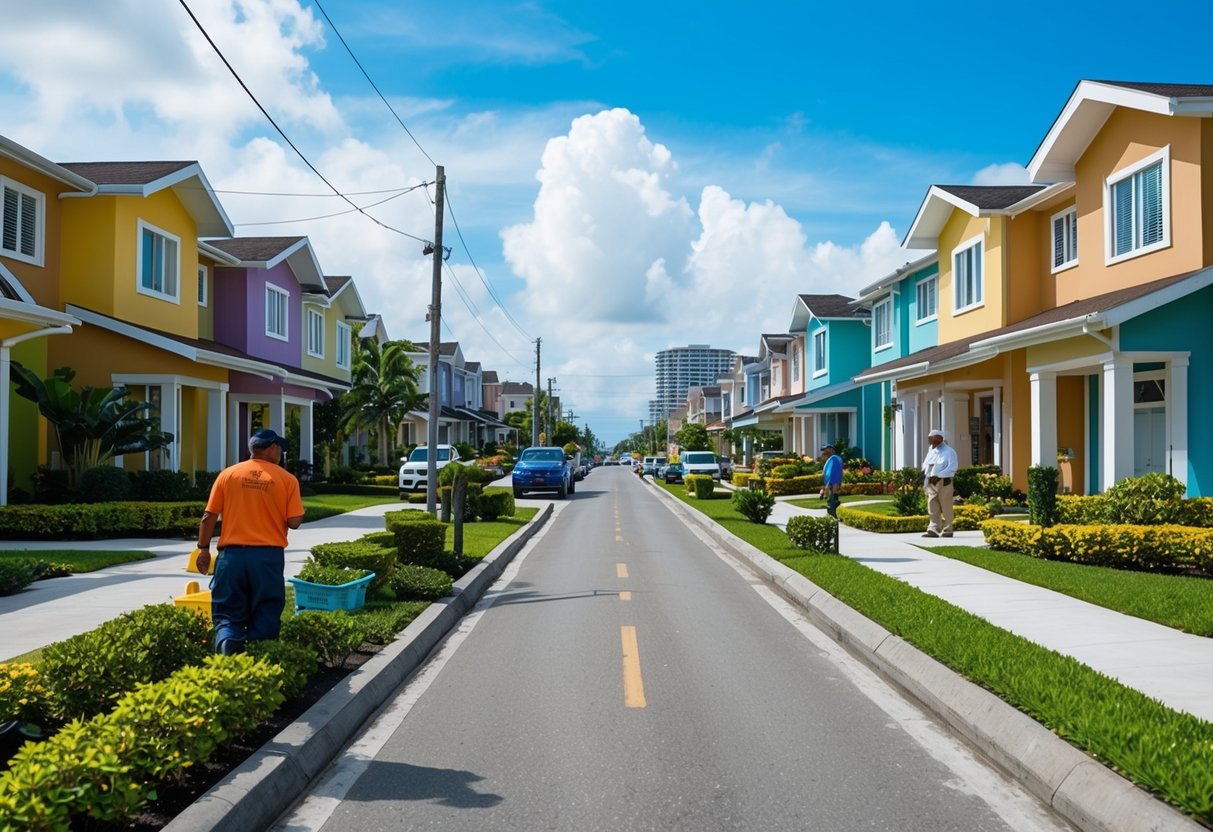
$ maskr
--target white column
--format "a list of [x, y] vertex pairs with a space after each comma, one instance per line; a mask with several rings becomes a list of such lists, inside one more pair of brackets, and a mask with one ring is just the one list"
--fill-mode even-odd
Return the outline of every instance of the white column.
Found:
[[218, 389], [207, 389], [207, 429], [206, 462], [207, 470], [214, 471], [222, 470], [226, 466], [225, 458], [227, 431], [227, 421], [225, 417], [226, 390]]
[[0, 347], [0, 505], [8, 505], [8, 487], [9, 453], [11, 406], [11, 385], [10, 381], [11, 365], [11, 348], [6, 345]]
[[1166, 399], [1169, 421], [1170, 473], [1186, 485], [1188, 481], [1188, 356], [1174, 357], [1169, 361], [1169, 377], [1166, 390]]
[[1002, 392], [1001, 385], [996, 385], [993, 390], [992, 410], [993, 426], [993, 453], [992, 462], [1003, 469], [1004, 473], [1008, 473], [1004, 464], [1002, 452]]
[[1056, 374], [1047, 372], [1041, 373], [1030, 373], [1031, 409], [1031, 464], [1057, 467], [1057, 426], [1056, 411], [1057, 405]]
[[168, 469], [174, 471], [179, 470], [180, 460], [180, 444], [181, 438], [178, 423], [180, 388], [179, 383], [161, 385], [160, 422], [160, 430], [173, 434], [174, 440], [168, 447]]
[[273, 430], [282, 436], [285, 436], [285, 401], [282, 395], [269, 397], [268, 405], [269, 415], [269, 424], [265, 426]]
[[941, 426], [945, 439], [956, 451], [960, 467], [967, 467], [972, 464], [971, 453], [971, 442], [968, 430], [968, 394], [944, 394], [941, 401]]
[[306, 461], [314, 465], [313, 412], [314, 402], [309, 402], [301, 407], [300, 422], [300, 460]]
[[231, 463], [237, 462], [240, 458], [240, 444], [241, 440], [239, 418], [239, 403], [229, 396], [227, 408], [228, 415], [227, 422], [227, 460]]
[[1133, 475], [1134, 466], [1133, 381], [1132, 360], [1120, 356], [1103, 364], [1101, 417], [1103, 424], [1102, 448], [1100, 469], [1102, 490], [1106, 490], [1120, 480]]

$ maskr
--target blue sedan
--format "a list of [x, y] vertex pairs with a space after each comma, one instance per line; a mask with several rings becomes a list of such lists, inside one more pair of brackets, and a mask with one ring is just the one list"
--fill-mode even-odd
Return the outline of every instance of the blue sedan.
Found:
[[554, 492], [561, 500], [575, 492], [575, 483], [570, 462], [562, 448], [554, 447], [532, 447], [522, 451], [512, 472], [513, 493], [516, 498], [521, 498], [525, 492]]

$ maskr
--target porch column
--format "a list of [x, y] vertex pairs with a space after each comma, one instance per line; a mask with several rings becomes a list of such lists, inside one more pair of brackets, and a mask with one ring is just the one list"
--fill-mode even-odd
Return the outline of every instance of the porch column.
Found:
[[1187, 486], [1188, 480], [1188, 370], [1189, 360], [1187, 356], [1178, 356], [1171, 359], [1169, 363], [1170, 376], [1167, 382], [1166, 399], [1169, 419], [1170, 457], [1169, 473]]
[[313, 408], [315, 402], [310, 402], [300, 407], [300, 425], [299, 456], [300, 460], [305, 461], [314, 465]]
[[241, 459], [240, 453], [241, 449], [241, 435], [239, 418], [240, 404], [229, 396], [227, 406], [227, 460], [233, 464]]
[[993, 448], [992, 455], [993, 463], [1001, 468], [1006, 474], [1006, 468], [1004, 464], [1002, 450], [1002, 392], [1001, 385], [996, 385], [993, 390], [992, 408], [993, 426]]
[[282, 395], [269, 397], [268, 405], [269, 415], [269, 424], [264, 426], [272, 429], [280, 435], [285, 437], [285, 401]]
[[1056, 373], [1036, 372], [1029, 375], [1031, 398], [1031, 464], [1057, 467], [1057, 417]]
[[225, 454], [227, 442], [227, 422], [225, 415], [226, 391], [219, 389], [207, 389], [207, 434], [206, 459], [207, 471], [221, 471], [225, 466]]
[[968, 394], [949, 394], [945, 393], [941, 399], [941, 426], [945, 439], [956, 451], [960, 467], [967, 467], [972, 464], [971, 455], [971, 444], [968, 434]]
[[178, 416], [181, 385], [174, 383], [161, 385], [160, 423], [160, 430], [173, 434], [174, 440], [168, 447], [168, 467], [172, 472], [180, 469], [180, 448], [181, 438], [178, 426]]
[[1103, 363], [1102, 406], [1103, 432], [1100, 470], [1102, 490], [1106, 490], [1122, 479], [1132, 476], [1134, 469], [1133, 378], [1133, 367], [1131, 359], [1118, 357]]

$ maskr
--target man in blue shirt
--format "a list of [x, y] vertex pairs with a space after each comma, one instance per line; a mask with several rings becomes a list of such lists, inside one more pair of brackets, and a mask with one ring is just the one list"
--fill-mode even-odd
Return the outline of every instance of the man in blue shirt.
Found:
[[922, 465], [925, 481], [924, 490], [927, 497], [930, 520], [928, 528], [923, 537], [931, 538], [940, 537], [949, 538], [953, 536], [953, 479], [958, 467], [958, 458], [954, 449], [944, 441], [944, 435], [939, 429], [933, 429], [928, 434], [929, 449]]
[[823, 486], [827, 496], [827, 513], [831, 516], [836, 517], [836, 511], [840, 501], [839, 494], [843, 479], [843, 462], [841, 457], [836, 455], [834, 445], [826, 444], [821, 449], [823, 456]]

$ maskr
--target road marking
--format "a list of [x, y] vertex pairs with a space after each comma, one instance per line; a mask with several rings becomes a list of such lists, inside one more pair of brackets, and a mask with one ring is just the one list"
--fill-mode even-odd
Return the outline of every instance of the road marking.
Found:
[[617, 563], [616, 566], [617, 578], [625, 579], [629, 577], [628, 572], [627, 565], [624, 563]]
[[631, 591], [621, 591], [619, 594], [619, 599], [622, 601], [631, 601]]
[[621, 535], [617, 534], [615, 538], [616, 542], [623, 542], [623, 539]]
[[627, 708], [645, 708], [647, 704], [644, 693], [635, 626], [625, 626], [621, 628], [622, 645], [625, 704]]

